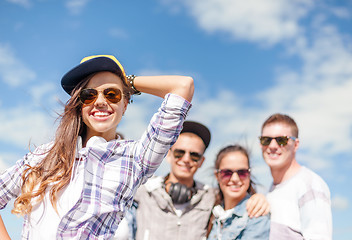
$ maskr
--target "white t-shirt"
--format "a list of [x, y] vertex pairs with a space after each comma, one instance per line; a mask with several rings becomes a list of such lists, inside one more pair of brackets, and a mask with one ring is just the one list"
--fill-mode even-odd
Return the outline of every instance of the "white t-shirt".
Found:
[[302, 166], [298, 173], [291, 178], [277, 185], [273, 185], [267, 196], [267, 198], [271, 206], [271, 222], [270, 239], [290, 239], [294, 240], [299, 239], [332, 239], [332, 220], [330, 194], [329, 188], [322, 178], [312, 171]]

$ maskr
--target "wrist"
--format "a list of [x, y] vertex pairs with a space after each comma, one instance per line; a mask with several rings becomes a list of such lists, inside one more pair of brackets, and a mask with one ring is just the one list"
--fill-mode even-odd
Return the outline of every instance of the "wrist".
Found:
[[125, 77], [127, 78], [127, 79], [130, 84], [132, 91], [133, 89], [133, 94], [138, 95], [142, 94], [141, 93], [139, 90], [138, 91], [134, 85], [134, 80], [136, 77], [136, 75], [129, 75]]

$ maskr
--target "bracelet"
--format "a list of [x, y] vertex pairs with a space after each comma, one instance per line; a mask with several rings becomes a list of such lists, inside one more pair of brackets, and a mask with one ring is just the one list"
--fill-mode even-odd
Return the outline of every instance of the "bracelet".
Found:
[[138, 95], [139, 95], [142, 93], [136, 89], [134, 85], [134, 80], [136, 76], [137, 75], [130, 75], [126, 76], [126, 77], [130, 84], [132, 89], [134, 92], [133, 94]]

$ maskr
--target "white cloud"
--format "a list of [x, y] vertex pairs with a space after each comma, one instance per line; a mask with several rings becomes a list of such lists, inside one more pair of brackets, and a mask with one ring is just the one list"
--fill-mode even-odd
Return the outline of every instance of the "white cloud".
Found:
[[47, 113], [39, 111], [32, 108], [29, 104], [26, 106], [21, 106], [16, 108], [8, 109], [0, 109], [1, 112], [6, 112], [6, 114], [0, 115], [0, 141], [8, 144], [12, 144], [15, 146], [22, 148], [28, 146], [29, 143], [37, 145], [48, 142], [53, 132], [54, 127], [53, 125], [54, 119], [50, 119]]
[[83, 9], [88, 3], [91, 0], [67, 0], [66, 2], [66, 6], [71, 13], [75, 15], [80, 14]]
[[[53, 94], [57, 88], [57, 83], [54, 82], [56, 81], [47, 81], [49, 82], [38, 84], [37, 84], [29, 88], [29, 94], [30, 92], [32, 102], [42, 104], [44, 96], [49, 93], [49, 96], [52, 92]], [[45, 103], [48, 103], [48, 100], [57, 100], [54, 98], [50, 99], [44, 99], [46, 100]]]
[[[332, 166], [328, 159], [332, 156], [341, 152], [351, 152], [350, 146], [352, 145], [351, 132], [347, 130], [352, 128], [352, 110], [349, 103], [352, 102], [352, 70], [350, 66], [352, 65], [352, 49], [347, 39], [343, 38], [333, 26], [324, 24], [324, 22], [319, 22], [314, 28], [314, 33], [310, 43], [301, 44], [295, 51], [297, 56], [301, 58], [303, 66], [301, 71], [289, 72], [289, 71], [278, 73], [276, 86], [262, 93], [259, 99], [266, 102], [265, 106], [268, 110], [277, 111], [284, 111], [292, 114], [299, 124], [301, 131], [302, 146], [309, 144], [309, 154], [305, 158], [315, 169], [328, 168]], [[325, 156], [326, 159], [322, 159], [319, 161], [313, 161], [314, 156]]]
[[299, 24], [299, 20], [305, 16], [313, 6], [314, 2], [310, 0], [305, 1], [301, 0], [288, 0], [284, 1], [268, 0], [264, 0], [260, 1], [252, 0], [243, 1], [239, 0], [205, 0], [183, 1], [164, 0], [162, 3], [167, 4], [174, 10], [178, 2], [182, 2], [190, 13], [195, 19], [201, 28], [210, 33], [225, 32], [235, 39], [246, 40], [262, 44], [275, 44], [284, 40], [295, 38], [303, 33]]
[[[263, 121], [271, 114], [277, 112], [289, 113], [297, 122], [301, 132], [301, 144], [298, 161], [315, 170], [321, 171], [334, 168], [332, 161], [333, 156], [341, 152], [346, 153], [351, 152], [352, 139], [348, 130], [352, 125], [352, 108], [350, 111], [348, 106], [352, 99], [352, 81], [343, 80], [333, 79], [322, 81], [326, 84], [319, 85], [314, 81], [301, 81], [308, 78], [304, 72], [291, 73], [283, 72], [279, 74], [277, 84], [269, 89], [265, 89], [257, 96], [248, 96], [248, 98], [257, 98], [264, 105], [260, 107], [248, 107], [245, 103], [246, 99], [240, 98], [233, 92], [225, 90], [218, 91], [216, 95], [206, 99], [194, 98], [192, 108], [187, 119], [199, 121], [210, 127], [212, 134], [212, 142], [206, 154], [207, 160], [197, 175], [201, 179], [211, 185], [212, 177], [209, 177], [209, 171], [212, 167], [217, 151], [228, 144], [239, 143], [250, 149], [255, 175], [259, 182], [268, 187], [271, 181], [270, 172], [262, 159], [257, 137], [260, 133], [260, 127]], [[133, 112], [128, 112], [123, 126], [127, 133], [137, 132], [135, 129], [144, 130], [147, 117], [145, 111], [153, 105], [155, 109], [155, 102], [145, 102], [141, 103], [137, 101], [133, 107]], [[164, 164], [157, 173], [165, 174], [168, 170], [168, 165]], [[336, 58], [327, 53], [328, 59]], [[341, 71], [337, 71], [336, 76], [340, 76]], [[329, 71], [323, 71], [325, 76]], [[154, 71], [155, 75], [161, 72]]]
[[335, 27], [324, 23], [325, 22], [316, 22], [312, 29], [313, 33], [311, 44], [307, 44], [298, 48], [297, 51], [298, 56], [301, 57], [305, 65], [303, 69], [304, 77], [300, 80], [322, 84], [329, 82], [339, 83], [349, 81], [352, 76], [352, 69], [349, 67], [352, 63], [352, 45], [350, 44], [352, 36], [345, 37], [340, 34]]
[[338, 195], [334, 196], [331, 200], [332, 202], [332, 208], [335, 209], [340, 210], [344, 210], [348, 209], [349, 205], [349, 201], [348, 198], [347, 198], [343, 196]]
[[[256, 99], [260, 103], [260, 107], [246, 107], [234, 93], [228, 92], [221, 92], [209, 100], [194, 99], [193, 103], [196, 107], [191, 110], [190, 117], [212, 127], [213, 138], [210, 149], [219, 149], [229, 142], [239, 142], [253, 150], [252, 159], [261, 159], [261, 155], [257, 140], [260, 130], [261, 123], [272, 113], [281, 112], [291, 115], [297, 122], [301, 131], [300, 137], [301, 143], [299, 154], [299, 161], [316, 170], [329, 170], [335, 166], [332, 161], [337, 154], [351, 154], [351, 147], [352, 109], [349, 105], [352, 101], [352, 53], [351, 36], [341, 35], [335, 27], [328, 22], [328, 16], [324, 15], [324, 11], [317, 11], [314, 1], [281, 1], [269, 0], [265, 1], [205, 0], [186, 1], [160, 0], [163, 4], [170, 7], [174, 13], [179, 13], [182, 6], [193, 16], [201, 28], [207, 32], [214, 33], [228, 33], [235, 39], [248, 40], [258, 44], [272, 44], [281, 43], [285, 50], [283, 57], [297, 59], [302, 67], [294, 69], [284, 65], [276, 66], [276, 84], [249, 98]], [[347, 18], [350, 14], [344, 9], [335, 9], [331, 10], [337, 16]], [[267, 171], [258, 171], [258, 175], [266, 179]], [[262, 169], [264, 162], [258, 161], [257, 169]], [[309, 20], [310, 24], [301, 25], [302, 20]], [[214, 158], [216, 152], [206, 153]], [[211, 160], [204, 165], [213, 164]], [[313, 13], [307, 19], [308, 13]]]
[[27, 83], [35, 79], [36, 75], [32, 70], [25, 66], [25, 65], [21, 60], [17, 59], [11, 48], [8, 46], [0, 43], [0, 80], [1, 80], [8, 85], [13, 87], [14, 86], [18, 86], [22, 84]]
[[332, 7], [331, 10], [332, 13], [336, 16], [340, 18], [347, 19], [348, 19], [352, 16], [351, 15], [348, 9], [340, 7]]
[[[48, 84], [37, 86], [30, 88], [26, 88], [32, 91], [32, 96], [27, 96], [27, 101], [25, 106], [22, 105], [16, 108], [12, 102], [11, 106], [0, 106], [0, 111], [7, 114], [0, 114], [0, 141], [9, 144], [20, 147], [28, 146], [29, 142], [30, 141], [37, 144], [43, 143], [49, 136], [48, 132], [52, 127], [49, 123], [50, 121], [47, 113], [41, 111], [37, 108], [33, 107], [33, 104], [41, 104], [42, 100], [41, 98], [43, 93], [53, 89]], [[25, 86], [35, 79], [36, 75], [32, 70], [25, 66], [23, 62], [17, 58], [10, 47], [0, 43], [0, 79], [6, 84], [12, 87], [19, 86]], [[18, 92], [14, 92], [14, 94], [18, 94]]]

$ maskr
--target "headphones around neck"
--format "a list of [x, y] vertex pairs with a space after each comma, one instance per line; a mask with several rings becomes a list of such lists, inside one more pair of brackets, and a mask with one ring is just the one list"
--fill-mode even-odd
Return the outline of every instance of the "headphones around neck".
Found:
[[194, 186], [190, 188], [180, 183], [174, 183], [170, 182], [166, 184], [171, 184], [168, 192], [174, 204], [182, 204], [187, 202], [191, 200], [192, 196], [196, 193], [195, 184], [194, 185]]

